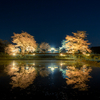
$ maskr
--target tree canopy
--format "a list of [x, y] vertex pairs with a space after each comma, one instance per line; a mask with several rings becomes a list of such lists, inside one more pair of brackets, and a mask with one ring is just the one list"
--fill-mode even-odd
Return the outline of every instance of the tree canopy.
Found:
[[48, 51], [49, 48], [50, 50], [50, 45], [48, 43], [42, 42], [40, 45], [40, 52], [43, 52], [44, 53]]
[[[43, 42], [40, 44], [36, 43], [35, 38], [34, 40], [34, 36], [30, 35], [29, 33], [21, 31], [23, 32], [19, 34], [20, 33], [12, 33], [15, 35], [10, 37], [13, 39], [12, 42], [14, 44], [10, 44], [6, 47], [4, 46], [6, 42], [5, 42], [1, 40], [0, 41], [1, 48], [3, 46], [5, 48], [5, 52], [11, 55], [15, 53], [13, 52], [17, 53], [19, 52], [23, 55], [27, 53], [39, 52], [46, 53], [50, 48], [50, 47], [49, 43]], [[89, 48], [90, 42], [89, 44], [87, 39], [86, 41], [87, 33], [86, 35], [86, 31], [77, 31], [76, 33], [72, 32], [73, 36], [69, 36], [68, 34], [65, 38], [66, 39], [61, 42], [62, 43], [62, 47], [59, 47], [59, 52], [63, 52], [72, 53], [80, 52], [84, 54], [89, 53], [91, 53], [91, 50]]]
[[[32, 51], [31, 52], [33, 51], [34, 52], [37, 46], [36, 42], [34, 38], [34, 36], [32, 36], [26, 32], [22, 32], [21, 34], [16, 34], [15, 32], [13, 37], [12, 35], [13, 41], [11, 42], [16, 43], [15, 47], [20, 47], [21, 48], [21, 52], [24, 53], [27, 51]], [[30, 50], [28, 50], [28, 49], [29, 49]]]
[[66, 42], [69, 42], [67, 43], [66, 44], [66, 49], [67, 49], [69, 53], [74, 53], [79, 51], [80, 52], [84, 54], [87, 52], [89, 52], [90, 54], [91, 51], [88, 46], [89, 45], [91, 44], [86, 42], [88, 42], [88, 40], [85, 40], [87, 36], [86, 35], [86, 31], [77, 31], [77, 33], [74, 33], [72, 32], [74, 36], [70, 36], [68, 34], [66, 37]]

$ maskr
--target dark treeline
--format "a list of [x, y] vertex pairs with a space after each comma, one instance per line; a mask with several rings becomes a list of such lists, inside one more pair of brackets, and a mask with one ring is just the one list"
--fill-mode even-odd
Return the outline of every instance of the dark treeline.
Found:
[[5, 53], [5, 47], [9, 44], [11, 44], [6, 40], [4, 40], [0, 39], [0, 53]]
[[100, 46], [96, 46], [98, 47], [93, 47], [89, 48], [91, 49], [93, 53], [100, 54]]

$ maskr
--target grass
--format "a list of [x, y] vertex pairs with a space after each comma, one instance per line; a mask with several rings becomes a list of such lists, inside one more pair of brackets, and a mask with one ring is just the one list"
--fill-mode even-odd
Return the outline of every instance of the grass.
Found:
[[80, 60], [79, 58], [77, 61], [83, 63], [90, 65], [88, 66], [93, 66], [100, 67], [100, 62], [96, 61], [91, 61], [83, 59]]

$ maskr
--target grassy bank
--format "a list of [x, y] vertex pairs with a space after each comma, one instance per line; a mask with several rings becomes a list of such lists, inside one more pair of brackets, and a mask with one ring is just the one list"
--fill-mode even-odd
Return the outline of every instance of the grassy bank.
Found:
[[83, 59], [77, 59], [77, 61], [81, 63], [88, 64], [89, 66], [93, 66], [100, 67], [100, 62], [96, 61], [92, 61]]
[[8, 55], [4, 55], [0, 56], [0, 60], [75, 60], [75, 57], [71, 55], [72, 56], [66, 55], [68, 56], [61, 56], [57, 55], [57, 56], [52, 55], [54, 56], [50, 55], [49, 56], [47, 55], [42, 55], [41, 57], [41, 53], [40, 55], [34, 55], [36, 56], [32, 55], [23, 55], [25, 56], [20, 55], [12, 56]]

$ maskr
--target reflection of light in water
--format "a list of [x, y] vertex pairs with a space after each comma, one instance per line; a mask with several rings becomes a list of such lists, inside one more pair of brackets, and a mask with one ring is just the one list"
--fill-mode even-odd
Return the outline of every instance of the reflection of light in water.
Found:
[[63, 56], [62, 52], [60, 55], [61, 56]]
[[14, 67], [12, 67], [12, 69], [17, 69]]
[[53, 65], [52, 65], [47, 68], [49, 68], [53, 71], [56, 69], [54, 68], [59, 68], [57, 66]]
[[32, 64], [35, 65], [35, 63]]
[[34, 66], [33, 68], [32, 66], [32, 70], [35, 70]]
[[14, 66], [11, 66], [10, 71], [12, 71], [13, 72], [18, 70], [17, 66], [16, 68], [14, 61], [12, 65]]
[[17, 54], [13, 53], [13, 57], [14, 56]]
[[30, 67], [26, 66], [26, 70], [30, 69], [28, 68]]
[[87, 65], [83, 65], [83, 72], [85, 72], [86, 66]]
[[28, 70], [32, 70], [32, 71], [36, 69], [32, 66], [30, 67], [28, 66], [26, 66], [25, 69]]
[[64, 54], [60, 53], [60, 56], [66, 56]]
[[52, 72], [54, 69], [55, 68], [51, 68]]
[[66, 76], [66, 70], [68, 69], [64, 69], [60, 68], [60, 70], [62, 73], [62, 77], [64, 78], [68, 78], [68, 76]]
[[60, 63], [61, 66], [64, 64]]
[[35, 55], [35, 53], [32, 54]]
[[14, 61], [12, 65], [15, 66], [15, 62]]
[[66, 63], [62, 63], [61, 61], [60, 66], [67, 64]]

